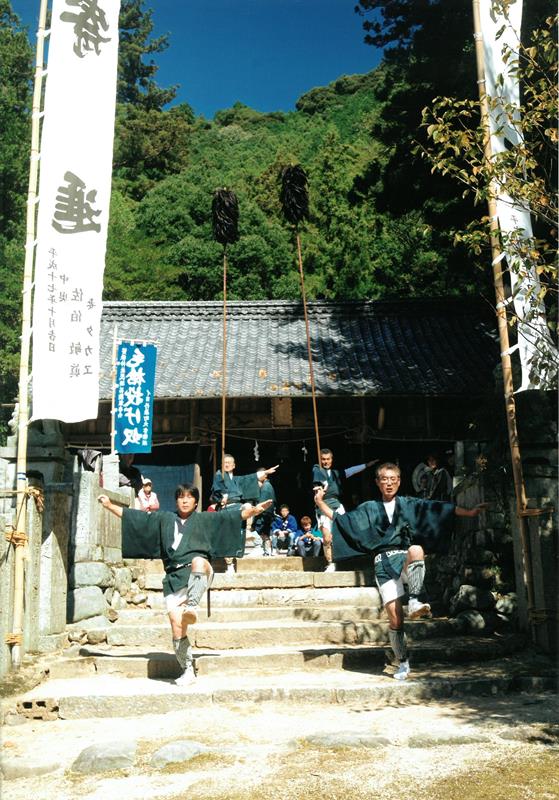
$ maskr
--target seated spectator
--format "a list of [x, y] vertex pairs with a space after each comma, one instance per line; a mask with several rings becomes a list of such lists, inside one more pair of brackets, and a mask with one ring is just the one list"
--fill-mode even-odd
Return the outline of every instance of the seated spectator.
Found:
[[270, 534], [272, 546], [272, 555], [277, 555], [280, 549], [286, 551], [288, 555], [292, 554], [294, 551], [293, 543], [298, 529], [295, 517], [289, 513], [289, 507], [286, 503], [279, 507], [279, 513], [272, 522]]
[[303, 516], [300, 521], [301, 531], [295, 541], [297, 554], [302, 557], [312, 556], [316, 557], [320, 554], [322, 547], [322, 535], [318, 529], [312, 527], [312, 519], [308, 516]]
[[138, 493], [138, 495], [139, 509], [148, 513], [159, 510], [160, 505], [156, 493], [152, 491], [152, 481], [148, 478], [142, 478], [142, 488]]

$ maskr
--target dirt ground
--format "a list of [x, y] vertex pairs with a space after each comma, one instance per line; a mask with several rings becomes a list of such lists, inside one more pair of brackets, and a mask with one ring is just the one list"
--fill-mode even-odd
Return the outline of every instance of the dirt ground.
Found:
[[[370, 708], [365, 705], [309, 705], [249, 704], [226, 707], [214, 705], [205, 710], [184, 708], [172, 713], [137, 718], [31, 721], [3, 727], [3, 760], [13, 764], [60, 765], [46, 774], [3, 781], [2, 800], [113, 800], [135, 800], [146, 797], [152, 800], [180, 800], [204, 786], [204, 796], [213, 800], [262, 800], [276, 797], [285, 800], [369, 800], [373, 794], [388, 800], [410, 797], [420, 800], [559, 800], [559, 719], [557, 698], [549, 694], [456, 700], [400, 707]], [[126, 740], [137, 741], [137, 754], [133, 768], [87, 776], [72, 771], [71, 767], [78, 754], [89, 745]], [[189, 761], [156, 770], [150, 763], [151, 755], [165, 743], [184, 739], [195, 740], [211, 749]]]

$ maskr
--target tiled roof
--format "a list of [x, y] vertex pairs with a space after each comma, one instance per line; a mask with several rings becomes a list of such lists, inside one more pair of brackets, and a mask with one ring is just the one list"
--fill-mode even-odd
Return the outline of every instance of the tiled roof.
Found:
[[[440, 396], [479, 395], [489, 383], [499, 356], [494, 321], [483, 305], [462, 300], [446, 299], [425, 301], [312, 302], [308, 305], [315, 379], [318, 396], [407, 395]], [[119, 338], [155, 342], [158, 346], [156, 398], [208, 398], [221, 396], [222, 340], [222, 302], [105, 302], [102, 321], [101, 398], [111, 398], [111, 363], [114, 326]], [[256, 397], [309, 396], [310, 386], [303, 304], [289, 301], [228, 302], [227, 337], [228, 397]]]

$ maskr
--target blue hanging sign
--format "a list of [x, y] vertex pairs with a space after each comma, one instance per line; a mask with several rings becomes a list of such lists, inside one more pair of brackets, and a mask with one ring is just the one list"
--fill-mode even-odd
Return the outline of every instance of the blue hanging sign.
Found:
[[115, 399], [115, 451], [119, 453], [150, 453], [152, 446], [152, 423], [157, 347], [152, 344], [139, 344], [123, 341], [118, 346], [117, 353]]

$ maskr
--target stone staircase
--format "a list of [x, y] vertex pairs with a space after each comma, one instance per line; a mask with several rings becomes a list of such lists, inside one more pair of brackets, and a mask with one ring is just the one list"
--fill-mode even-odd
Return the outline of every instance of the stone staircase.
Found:
[[[88, 644], [75, 644], [50, 664], [48, 680], [18, 700], [17, 712], [31, 718], [131, 715], [176, 709], [177, 695], [187, 695], [189, 703], [256, 701], [272, 699], [288, 702], [330, 702], [405, 703], [463, 694], [503, 693], [515, 690], [544, 690], [554, 688], [554, 670], [550, 661], [525, 650], [525, 639], [512, 631], [483, 637], [466, 636], [460, 620], [437, 615], [406, 623], [413, 673], [405, 685], [392, 680], [386, 661], [388, 627], [371, 571], [355, 563], [352, 569], [325, 574], [323, 560], [277, 557], [238, 559], [236, 576], [224, 574], [225, 565], [217, 563], [211, 595], [211, 616], [204, 605], [197, 624], [189, 629], [198, 677], [195, 685], [181, 690], [171, 682], [180, 672], [172, 651], [170, 628], [164, 609], [161, 583], [163, 574], [161, 562], [134, 562], [133, 567], [146, 600], [139, 606], [119, 609], [117, 620], [87, 629]], [[81, 623], [69, 627], [70, 637], [76, 639]]]

